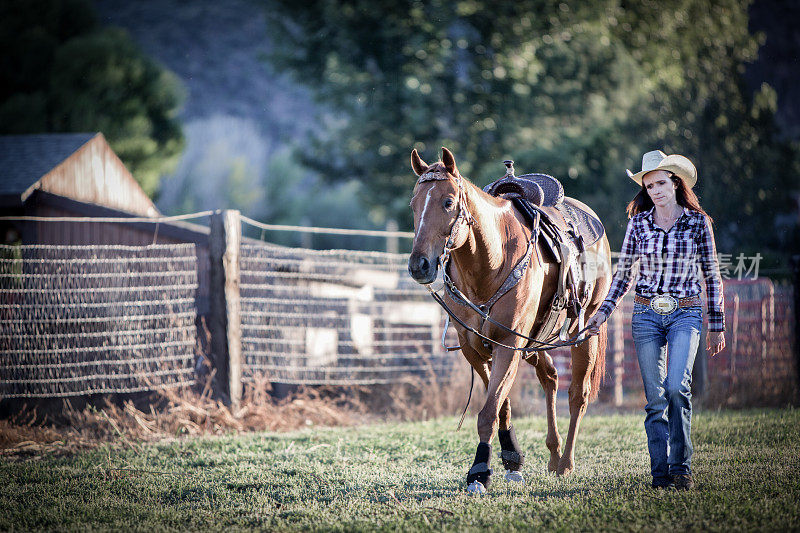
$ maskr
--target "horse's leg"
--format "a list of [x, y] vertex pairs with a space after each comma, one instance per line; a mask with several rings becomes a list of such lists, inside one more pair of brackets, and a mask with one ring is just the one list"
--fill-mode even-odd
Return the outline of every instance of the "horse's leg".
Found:
[[460, 338], [461, 350], [463, 355], [483, 382], [485, 389], [488, 388], [489, 378], [489, 372], [492, 366], [484, 360], [481, 355], [470, 347], [465, 340]]
[[498, 426], [499, 411], [507, 398], [515, 378], [519, 363], [520, 357], [516, 351], [502, 348], [497, 348], [493, 354], [492, 368], [488, 384], [486, 401], [478, 416], [478, 431], [479, 441], [474, 462], [467, 476], [468, 491], [482, 493], [490, 482], [491, 471], [489, 467], [491, 459], [491, 441]]
[[524, 463], [525, 454], [521, 450], [516, 437], [515, 430], [510, 421], [511, 413], [511, 405], [510, 398], [506, 397], [502, 404], [499, 413], [499, 422], [498, 437], [501, 447], [501, 458], [505, 471], [504, 477], [507, 481], [516, 482], [523, 482], [523, 477], [520, 471]]
[[586, 411], [591, 391], [591, 375], [599, 349], [599, 336], [591, 336], [579, 345], [571, 347], [572, 361], [572, 378], [569, 391], [570, 422], [563, 455], [558, 465], [556, 475], [567, 475], [574, 469], [574, 454], [575, 444], [581, 421]]
[[[488, 449], [480, 443], [477, 450], [473, 464], [467, 475], [468, 492], [482, 494], [485, 492], [485, 488], [489, 485], [491, 473], [489, 469], [490, 457], [490, 446]], [[489, 379], [489, 372], [491, 368], [491, 363], [486, 363], [479, 353], [472, 349], [464, 338], [460, 338], [461, 352], [476, 372], [483, 382], [485, 388], [488, 389]]]
[[546, 402], [547, 430], [546, 445], [550, 452], [550, 459], [548, 463], [548, 471], [552, 472], [556, 472], [561, 456], [561, 438], [558, 431], [556, 419], [556, 400], [558, 385], [558, 374], [553, 362], [552, 358], [547, 352], [539, 352], [539, 357], [536, 367], [536, 374], [543, 388]]

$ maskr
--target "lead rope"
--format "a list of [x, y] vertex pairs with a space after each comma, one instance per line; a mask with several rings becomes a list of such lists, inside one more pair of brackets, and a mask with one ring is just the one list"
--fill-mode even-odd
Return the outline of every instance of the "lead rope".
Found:
[[[579, 344], [584, 341], [583, 334], [589, 327], [584, 327], [573, 337], [564, 342], [552, 343], [537, 340], [515, 331], [502, 324], [498, 323], [487, 314], [481, 310], [459, 291], [455, 294], [460, 298], [463, 299], [465, 303], [484, 319], [496, 325], [512, 334], [527, 340], [531, 343], [535, 343], [535, 346], [518, 347], [507, 345], [484, 335], [461, 320], [447, 305], [439, 294], [427, 285], [427, 288], [432, 297], [446, 312], [449, 316], [465, 329], [483, 340], [504, 348], [525, 353], [535, 352], [540, 351]], [[522, 359], [528, 359], [524, 355]]]
[[471, 370], [471, 380], [469, 392], [467, 400], [456, 430], [456, 431], [460, 431], [460, 430], [465, 419], [466, 414], [470, 403], [473, 391], [474, 386], [474, 382], [475, 372], [474, 368], [470, 364]]

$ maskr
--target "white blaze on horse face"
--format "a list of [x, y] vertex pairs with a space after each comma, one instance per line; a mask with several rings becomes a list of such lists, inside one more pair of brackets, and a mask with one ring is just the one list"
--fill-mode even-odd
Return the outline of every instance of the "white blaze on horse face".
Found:
[[431, 187], [427, 193], [424, 205], [419, 221], [419, 226], [417, 229], [417, 234], [422, 234], [422, 228], [425, 222], [425, 216], [430, 203], [431, 195], [435, 187]]

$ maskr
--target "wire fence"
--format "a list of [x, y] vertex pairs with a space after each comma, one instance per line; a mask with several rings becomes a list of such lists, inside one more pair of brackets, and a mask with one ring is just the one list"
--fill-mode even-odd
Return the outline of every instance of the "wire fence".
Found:
[[[262, 243], [241, 245], [240, 251], [242, 344], [243, 380], [252, 380], [256, 373], [267, 374], [272, 382], [295, 384], [359, 385], [396, 383], [411, 379], [447, 379], [461, 358], [441, 348], [443, 314], [438, 305], [431, 300], [426, 289], [413, 281], [407, 274], [407, 255], [339, 250], [323, 251], [287, 248]], [[456, 342], [452, 330], [450, 341]]]
[[[425, 289], [406, 274], [408, 254], [293, 248], [242, 238], [239, 220], [226, 230], [236, 249], [236, 279], [226, 279], [221, 257], [210, 252], [209, 240], [183, 244], [121, 245], [34, 245], [0, 246], [0, 398], [50, 397], [142, 391], [193, 384], [195, 354], [202, 351], [221, 371], [241, 367], [241, 380], [250, 381], [263, 374], [273, 383], [317, 385], [370, 385], [449, 380], [467, 364], [458, 352], [446, 352], [441, 345], [445, 315]], [[725, 280], [727, 349], [707, 364], [708, 392], [722, 403], [744, 405], [778, 401], [797, 393], [797, 368], [792, 349], [794, 312], [790, 286], [774, 286], [768, 279], [753, 281]], [[622, 389], [636, 394], [642, 388], [629, 326], [632, 291], [609, 322], [608, 376], [614, 386], [613, 402], [621, 401]], [[230, 331], [213, 326], [199, 346], [196, 324], [213, 313], [209, 294], [226, 294], [231, 287], [239, 300]], [[559, 372], [559, 388], [568, 388], [571, 377], [571, 354], [567, 348], [549, 351]], [[161, 233], [148, 226], [137, 243], [160, 240], [172, 221], [165, 218], [151, 221], [162, 226]], [[225, 339], [217, 345], [241, 347], [235, 366], [228, 357], [209, 348], [211, 338]], [[110, 239], [129, 234], [110, 230], [127, 219], [108, 219], [101, 236]], [[459, 343], [452, 326], [446, 334], [448, 346]], [[38, 224], [65, 224], [63, 220], [37, 217]], [[408, 238], [408, 232], [384, 232], [387, 238]], [[222, 281], [209, 279], [212, 265], [222, 274]], [[524, 365], [522, 373], [536, 382], [533, 370]], [[291, 227], [255, 225], [265, 231]], [[214, 308], [224, 311], [226, 295]], [[208, 212], [180, 217], [208, 216]], [[242, 216], [242, 223], [255, 224]]]
[[194, 363], [197, 274], [197, 257], [194, 244], [141, 246], [96, 245], [92, 246], [44, 245], [0, 246], [0, 398], [61, 397], [102, 393], [132, 392], [167, 388], [194, 383]]
[[797, 361], [793, 347], [795, 316], [791, 286], [773, 284], [768, 278], [749, 283], [728, 281], [725, 286], [726, 314], [730, 323], [729, 347], [709, 361], [707, 396], [719, 405], [743, 407], [754, 405], [780, 405], [795, 399], [797, 395]]
[[[704, 325], [694, 369], [695, 388], [702, 392], [705, 405], [712, 406], [747, 407], [753, 405], [777, 405], [795, 401], [798, 393], [797, 362], [794, 345], [795, 310], [792, 298], [792, 285], [776, 285], [768, 277], [751, 280], [723, 280], [726, 324], [725, 329], [726, 348], [711, 359], [705, 354], [707, 317], [704, 317]], [[624, 338], [624, 352], [621, 377], [626, 393], [643, 393], [643, 387], [630, 325], [633, 306], [632, 290], [623, 300], [615, 313], [623, 313], [618, 325]]]

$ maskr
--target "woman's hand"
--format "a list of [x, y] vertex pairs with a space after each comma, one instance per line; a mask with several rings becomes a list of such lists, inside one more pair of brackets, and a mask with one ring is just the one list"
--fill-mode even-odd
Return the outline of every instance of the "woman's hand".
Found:
[[708, 331], [706, 339], [707, 349], [708, 354], [712, 357], [723, 350], [725, 346], [724, 332], [716, 332]]
[[601, 325], [607, 320], [607, 316], [604, 312], [598, 311], [589, 320], [586, 325], [587, 331], [586, 331], [589, 336], [593, 336], [599, 334], [599, 330]]

